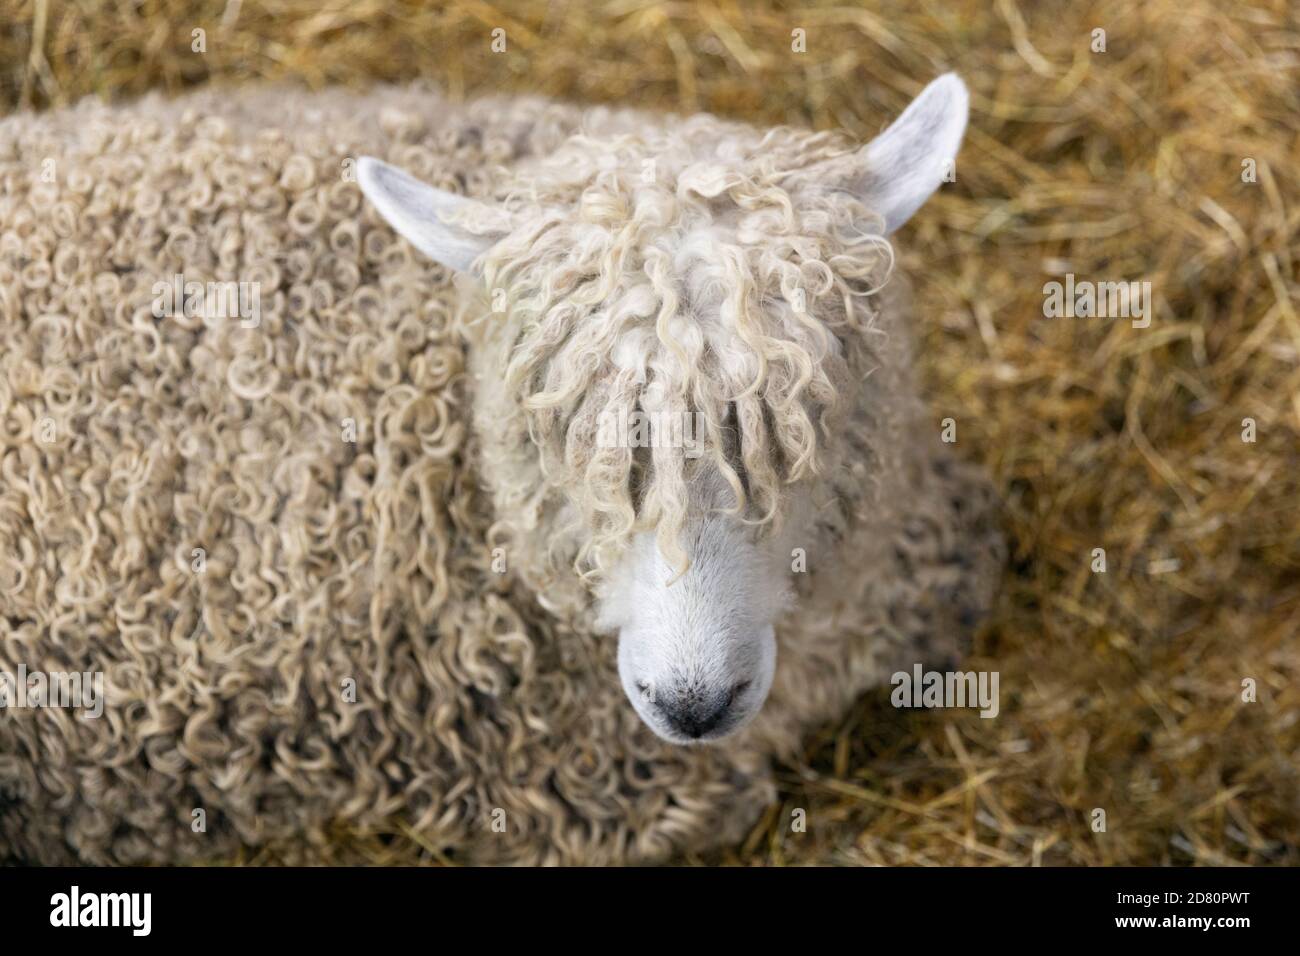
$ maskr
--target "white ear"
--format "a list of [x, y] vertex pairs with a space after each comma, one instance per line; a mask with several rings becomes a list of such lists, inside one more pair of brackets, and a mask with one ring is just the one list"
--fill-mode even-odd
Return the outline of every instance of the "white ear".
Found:
[[358, 182], [364, 194], [394, 229], [430, 258], [457, 271], [468, 271], [478, 256], [494, 243], [500, 234], [481, 235], [446, 222], [444, 216], [464, 217], [482, 221], [492, 212], [491, 208], [477, 201], [435, 188], [415, 178], [403, 170], [371, 157], [362, 156], [357, 164]]
[[892, 125], [872, 141], [851, 154], [820, 162], [791, 174], [793, 189], [817, 191], [838, 190], [853, 193], [868, 209], [884, 218], [886, 234], [892, 233], [908, 221], [945, 179], [951, 179], [955, 169], [955, 159], [967, 121], [969, 97], [964, 83], [952, 72], [931, 82]]
[[865, 167], [860, 196], [865, 205], [885, 217], [887, 232], [892, 233], [908, 221], [945, 179], [955, 171], [955, 161], [967, 121], [969, 96], [965, 85], [956, 74], [948, 73], [931, 82], [907, 108], [899, 118], [861, 151]]

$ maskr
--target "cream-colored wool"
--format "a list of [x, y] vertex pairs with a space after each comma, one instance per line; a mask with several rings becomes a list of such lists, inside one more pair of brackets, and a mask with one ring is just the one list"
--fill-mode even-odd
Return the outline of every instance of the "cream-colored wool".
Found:
[[[905, 298], [886, 242], [851, 230], [868, 211], [808, 188], [788, 173], [848, 149], [834, 137], [510, 98], [452, 106], [425, 88], [356, 93], [230, 90], [5, 119], [0, 133], [0, 670], [103, 671], [107, 701], [102, 718], [40, 708], [0, 710], [0, 857], [37, 862], [139, 863], [221, 859], [242, 845], [289, 841], [311, 862], [334, 827], [365, 828], [399, 816], [439, 849], [469, 862], [641, 862], [740, 838], [773, 795], [769, 763], [898, 667], [951, 659], [987, 605], [1001, 554], [987, 486], [941, 453], [911, 378]], [[635, 524], [652, 528], [672, 554], [691, 469], [715, 469], [740, 488], [720, 448], [734, 413], [753, 520], [781, 526], [787, 487], [808, 482], [821, 511], [807, 524], [808, 573], [793, 575], [799, 606], [778, 626], [779, 664], [770, 698], [755, 723], [718, 746], [683, 748], [660, 741], [638, 719], [619, 688], [612, 638], [594, 634], [591, 591]], [[515, 232], [489, 255], [483, 280], [450, 276], [394, 235], [362, 197], [352, 172], [360, 154], [375, 154], [442, 188], [496, 201], [508, 216], [550, 208], [552, 219]], [[601, 410], [655, 404], [706, 416], [712, 451], [697, 463], [659, 454], [646, 474], [628, 449], [597, 448], [593, 430]], [[187, 280], [258, 283], [261, 320], [154, 314], [154, 285]], [[630, 361], [652, 365], [679, 388], [640, 395], [612, 351], [647, 322], [658, 331]], [[684, 303], [731, 310], [747, 349], [710, 344]], [[796, 288], [805, 291], [817, 321], [785, 312]], [[726, 223], [740, 241], [709, 245], [711, 223]], [[574, 323], [599, 304], [604, 335]], [[678, 259], [703, 246], [715, 254], [687, 269]]]

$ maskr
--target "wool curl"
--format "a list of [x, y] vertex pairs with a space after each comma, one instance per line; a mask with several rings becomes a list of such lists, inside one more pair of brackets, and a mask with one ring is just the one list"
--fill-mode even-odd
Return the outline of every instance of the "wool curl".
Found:
[[[892, 270], [892, 250], [872, 212], [833, 182], [798, 188], [790, 175], [845, 156], [849, 146], [837, 137], [777, 128], [764, 135], [705, 115], [664, 130], [602, 138], [578, 134], [510, 191], [501, 204], [517, 226], [490, 248], [482, 267], [494, 310], [470, 321], [508, 323], [505, 384], [525, 418], [547, 488], [573, 505], [574, 566], [588, 581], [604, 577], [635, 531], [653, 530], [666, 557], [683, 572], [689, 559], [679, 543], [692, 508], [689, 486], [717, 473], [733, 493], [730, 510], [767, 531], [780, 529], [788, 486], [821, 478], [838, 462], [847, 390], [855, 400], [858, 384], [879, 361], [873, 300]], [[606, 425], [639, 413], [656, 423], [688, 422], [703, 429], [703, 456], [696, 462], [678, 442], [652, 440], [650, 451], [607, 439]]]
[[[636, 317], [630, 287], [608, 327], [655, 362], [639, 400], [652, 403], [651, 381], [680, 386], [660, 399], [710, 411], [720, 432], [723, 400], [743, 409], [741, 458], [759, 519], [771, 511], [778, 480], [822, 470], [829, 504], [808, 535], [822, 571], [803, 575], [800, 616], [779, 624], [782, 663], [763, 713], [739, 735], [713, 748], [678, 748], [657, 739], [636, 717], [618, 685], [614, 642], [594, 633], [586, 590], [547, 578], [552, 547], [570, 564], [578, 549], [556, 529], [581, 525], [539, 466], [590, 471], [574, 421], [585, 397], [525, 411], [513, 390], [546, 396], [549, 375], [592, 353], [541, 338], [573, 324], [556, 296], [583, 278], [505, 245], [487, 265], [511, 290], [543, 289], [519, 364], [507, 366], [516, 328], [508, 321], [462, 321], [473, 294], [398, 238], [365, 203], [351, 173], [357, 156], [374, 153], [440, 187], [504, 203], [512, 215], [538, 197], [576, 194], [534, 173], [575, 134], [609, 137], [610, 148], [680, 120], [524, 99], [488, 99], [457, 106], [420, 86], [361, 93], [254, 87], [0, 119], [0, 671], [102, 672], [106, 701], [101, 719], [58, 708], [7, 708], [0, 718], [0, 861], [129, 864], [227, 860], [245, 848], [273, 848], [282, 862], [367, 862], [341, 835], [413, 834], [433, 857], [479, 863], [649, 862], [739, 839], [773, 797], [771, 763], [900, 663], [951, 653], [948, 617], [986, 606], [996, 554], [984, 484], [907, 437], [922, 413], [908, 369], [903, 311], [852, 294], [866, 289], [869, 254], [834, 253], [838, 211], [813, 196], [794, 230], [770, 165], [718, 182], [663, 170], [646, 208], [671, 208], [682, 226], [724, 202], [754, 230], [728, 250], [724, 287], [750, 290], [733, 307], [746, 347], [692, 337], [693, 324]], [[600, 239], [634, 187], [618, 169], [579, 190], [594, 197], [572, 239], [617, 293], [632, 242]], [[256, 283], [261, 321], [249, 325], [195, 302], [157, 315], [154, 289], [180, 273], [187, 280]], [[826, 330], [757, 296], [789, 292], [802, 280]], [[775, 133], [771, 156], [828, 146], [819, 136]], [[680, 361], [673, 345], [712, 364], [712, 376], [669, 377]], [[838, 513], [862, 508], [871, 481], [881, 502], [855, 532]], [[625, 523], [627, 501], [609, 481], [594, 501]], [[666, 477], [651, 504], [666, 519], [683, 479]], [[705, 280], [680, 291], [682, 308], [709, 301]], [[677, 263], [647, 251], [663, 290]], [[846, 379], [878, 363], [848, 408]], [[846, 419], [837, 443], [823, 441], [830, 415]], [[754, 416], [760, 411], [780, 422], [769, 436]], [[876, 459], [851, 450], [869, 434]], [[689, 247], [676, 230], [660, 241]]]

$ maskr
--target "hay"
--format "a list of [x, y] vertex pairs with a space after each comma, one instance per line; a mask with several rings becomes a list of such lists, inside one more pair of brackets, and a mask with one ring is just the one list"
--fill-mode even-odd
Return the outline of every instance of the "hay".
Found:
[[[922, 347], [935, 417], [958, 420], [958, 451], [985, 464], [997, 478], [1017, 548], [997, 613], [969, 666], [1000, 671], [1003, 707], [998, 719], [891, 708], [886, 687], [809, 741], [804, 761], [784, 770], [782, 797], [744, 844], [715, 858], [731, 862], [865, 862], [961, 864], [1300, 863], [1300, 649], [1300, 468], [1300, 320], [1297, 316], [1297, 190], [1292, 169], [1300, 135], [1296, 15], [1285, 3], [1221, 10], [1212, 1], [1080, 4], [955, 3], [934, 7], [763, 9], [715, 3], [511, 4], [508, 14], [472, 1], [429, 10], [417, 4], [288, 0], [271, 5], [163, 1], [141, 5], [58, 5], [30, 0], [0, 14], [0, 99], [7, 107], [66, 104], [89, 92], [122, 96], [201, 83], [293, 78], [315, 86], [432, 77], [452, 93], [523, 89], [578, 99], [709, 110], [758, 122], [789, 122], [872, 135], [936, 72], [956, 68], [973, 88], [972, 121], [956, 178], [901, 236], [905, 266], [917, 275]], [[1157, 308], [1150, 329], [1102, 319], [1044, 319], [1043, 284], [1063, 272], [1094, 280], [1150, 280]], [[416, 833], [396, 823], [386, 836], [338, 834], [339, 846], [385, 863], [436, 859]], [[491, 29], [506, 29], [508, 52], [490, 53]], [[1091, 549], [1106, 548], [1108, 572], [1091, 573]], [[1106, 29], [1107, 53], [1090, 52], [1091, 30]], [[807, 54], [790, 52], [793, 29], [807, 30]], [[191, 53], [191, 30], [206, 29], [207, 53]], [[1242, 679], [1257, 681], [1258, 703], [1241, 702]], [[1092, 809], [1107, 810], [1107, 833], [1091, 831]], [[807, 833], [791, 832], [794, 809], [807, 810]], [[1258, 442], [1241, 441], [1244, 418], [1257, 422]], [[1253, 160], [1256, 182], [1242, 182], [1244, 160]], [[274, 847], [247, 862], [275, 861]]]

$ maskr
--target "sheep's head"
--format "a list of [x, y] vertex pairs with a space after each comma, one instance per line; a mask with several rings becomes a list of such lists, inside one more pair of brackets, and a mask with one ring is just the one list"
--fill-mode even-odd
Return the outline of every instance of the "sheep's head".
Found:
[[703, 116], [651, 134], [574, 138], [493, 205], [445, 193], [372, 158], [359, 163], [361, 188], [395, 229], [433, 259], [478, 281], [470, 337], [488, 354], [478, 384], [492, 410], [479, 421], [500, 508], [534, 531], [534, 546], [580, 574], [598, 600], [598, 624], [619, 634], [619, 669], [625, 692], [645, 723], [667, 740], [684, 743], [722, 738], [746, 724], [761, 708], [774, 678], [777, 618], [791, 605], [792, 544], [828, 512], [851, 511], [844, 499], [861, 498], [877, 452], [872, 422], [888, 414], [889, 401], [872, 401], [871, 374], [881, 362], [874, 294], [893, 266], [888, 235], [910, 217], [946, 177], [964, 131], [968, 96], [952, 75], [937, 80], [875, 141], [854, 151], [834, 136], [777, 130], [762, 135]]

